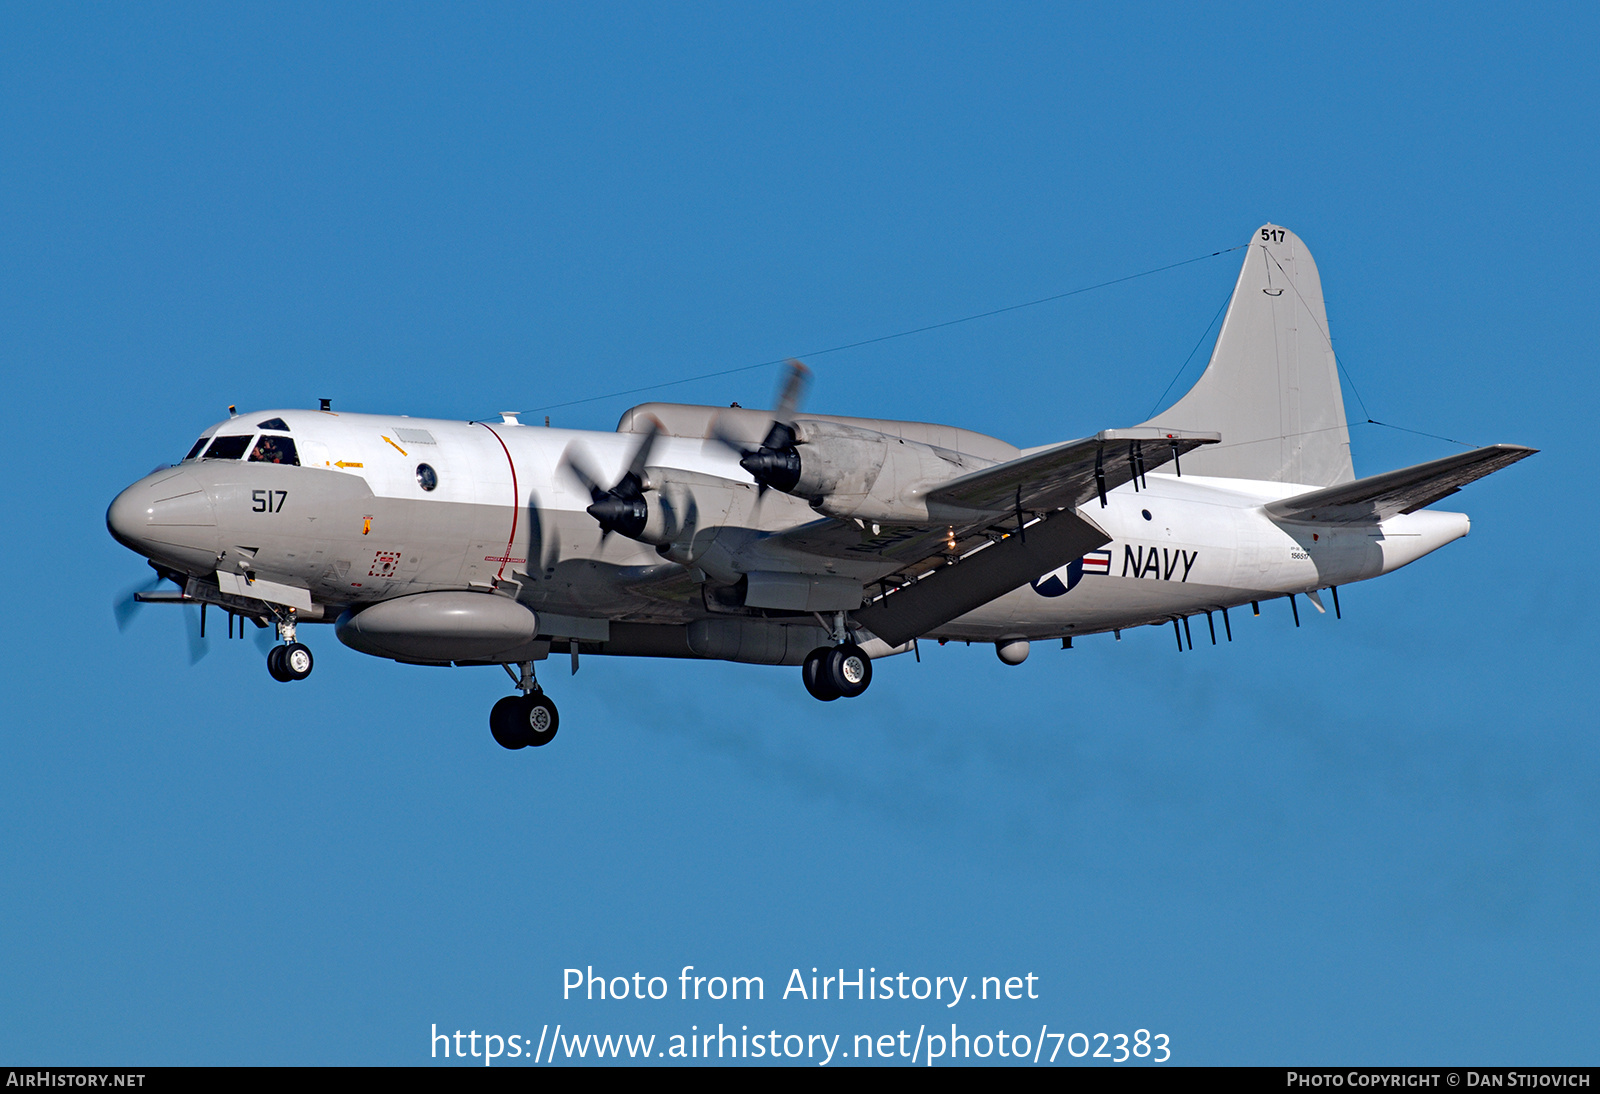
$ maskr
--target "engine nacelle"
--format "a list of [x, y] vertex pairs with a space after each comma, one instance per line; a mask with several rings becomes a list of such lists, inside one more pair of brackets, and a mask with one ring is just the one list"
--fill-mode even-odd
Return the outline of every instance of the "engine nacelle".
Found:
[[749, 495], [749, 489], [718, 478], [670, 468], [647, 468], [646, 473], [647, 490], [643, 499], [648, 508], [642, 530], [634, 539], [654, 545], [663, 557], [687, 566], [698, 562], [711, 548], [737, 503], [737, 495]]
[[923, 494], [932, 486], [991, 465], [991, 461], [981, 460], [946, 449], [869, 430], [826, 421], [802, 420], [795, 422], [799, 474], [795, 486], [787, 492], [807, 499], [815, 510], [829, 516], [879, 523], [925, 523], [931, 518]]

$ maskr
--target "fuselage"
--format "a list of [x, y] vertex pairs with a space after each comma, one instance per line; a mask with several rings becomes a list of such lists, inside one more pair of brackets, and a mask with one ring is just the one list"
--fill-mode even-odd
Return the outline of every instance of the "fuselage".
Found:
[[[188, 458], [130, 485], [111, 505], [107, 523], [118, 540], [169, 571], [204, 585], [238, 574], [306, 592], [301, 622], [329, 621], [377, 602], [424, 592], [477, 589], [511, 596], [603, 652], [714, 656], [795, 663], [793, 649], [705, 640], [706, 626], [771, 626], [771, 619], [734, 621], [705, 586], [736, 581], [741, 571], [815, 568], [781, 548], [774, 533], [823, 519], [802, 500], [771, 490], [759, 496], [734, 453], [695, 437], [660, 437], [650, 463], [722, 481], [727, 489], [715, 544], [690, 566], [669, 560], [654, 547], [616, 535], [603, 536], [586, 509], [592, 497], [562, 466], [563, 454], [576, 445], [602, 474], [620, 478], [638, 440], [633, 434], [298, 410], [269, 410], [229, 419], [206, 431]], [[1301, 484], [1153, 473], [1082, 507], [1112, 538], [1103, 548], [935, 629], [928, 637], [988, 641], [1064, 637], [1125, 628], [1370, 578], [1404, 565], [1468, 532], [1465, 515], [1425, 510], [1366, 525], [1298, 525], [1269, 518], [1262, 506], [1315, 488]], [[878, 557], [828, 559], [827, 572], [871, 585], [894, 568]], [[687, 646], [647, 628], [688, 629]], [[585, 630], [584, 619], [610, 628]], [[804, 617], [788, 623], [813, 629]]]

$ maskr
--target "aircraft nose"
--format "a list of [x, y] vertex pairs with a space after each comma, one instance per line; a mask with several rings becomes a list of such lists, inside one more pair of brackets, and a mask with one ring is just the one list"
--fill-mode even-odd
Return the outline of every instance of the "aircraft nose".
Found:
[[200, 483], [184, 469], [168, 469], [148, 476], [124, 490], [111, 503], [106, 516], [107, 527], [114, 538], [129, 548], [147, 556], [172, 556], [175, 548], [179, 558], [189, 554], [215, 554], [216, 522], [212, 498]]

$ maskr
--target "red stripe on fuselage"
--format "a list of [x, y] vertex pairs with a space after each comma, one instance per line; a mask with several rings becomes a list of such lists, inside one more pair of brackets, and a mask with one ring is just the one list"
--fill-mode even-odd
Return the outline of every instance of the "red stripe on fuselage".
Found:
[[483, 425], [496, 439], [506, 456], [511, 471], [513, 491], [513, 519], [504, 557], [498, 560], [500, 564], [495, 580], [497, 585], [502, 578], [505, 565], [511, 561], [512, 549], [516, 533], [520, 508], [520, 493], [518, 487], [514, 462], [507, 447], [496, 431], [486, 423], [476, 423]]

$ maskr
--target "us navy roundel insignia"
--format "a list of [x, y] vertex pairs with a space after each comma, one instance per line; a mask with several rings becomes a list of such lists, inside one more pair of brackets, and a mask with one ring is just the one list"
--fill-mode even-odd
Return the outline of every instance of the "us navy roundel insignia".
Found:
[[1058, 571], [1053, 572], [1031, 582], [1031, 587], [1039, 594], [1046, 597], [1055, 597], [1063, 595], [1078, 584], [1083, 575], [1083, 563], [1081, 559], [1069, 564], [1066, 568], [1066, 580], [1064, 584]]

